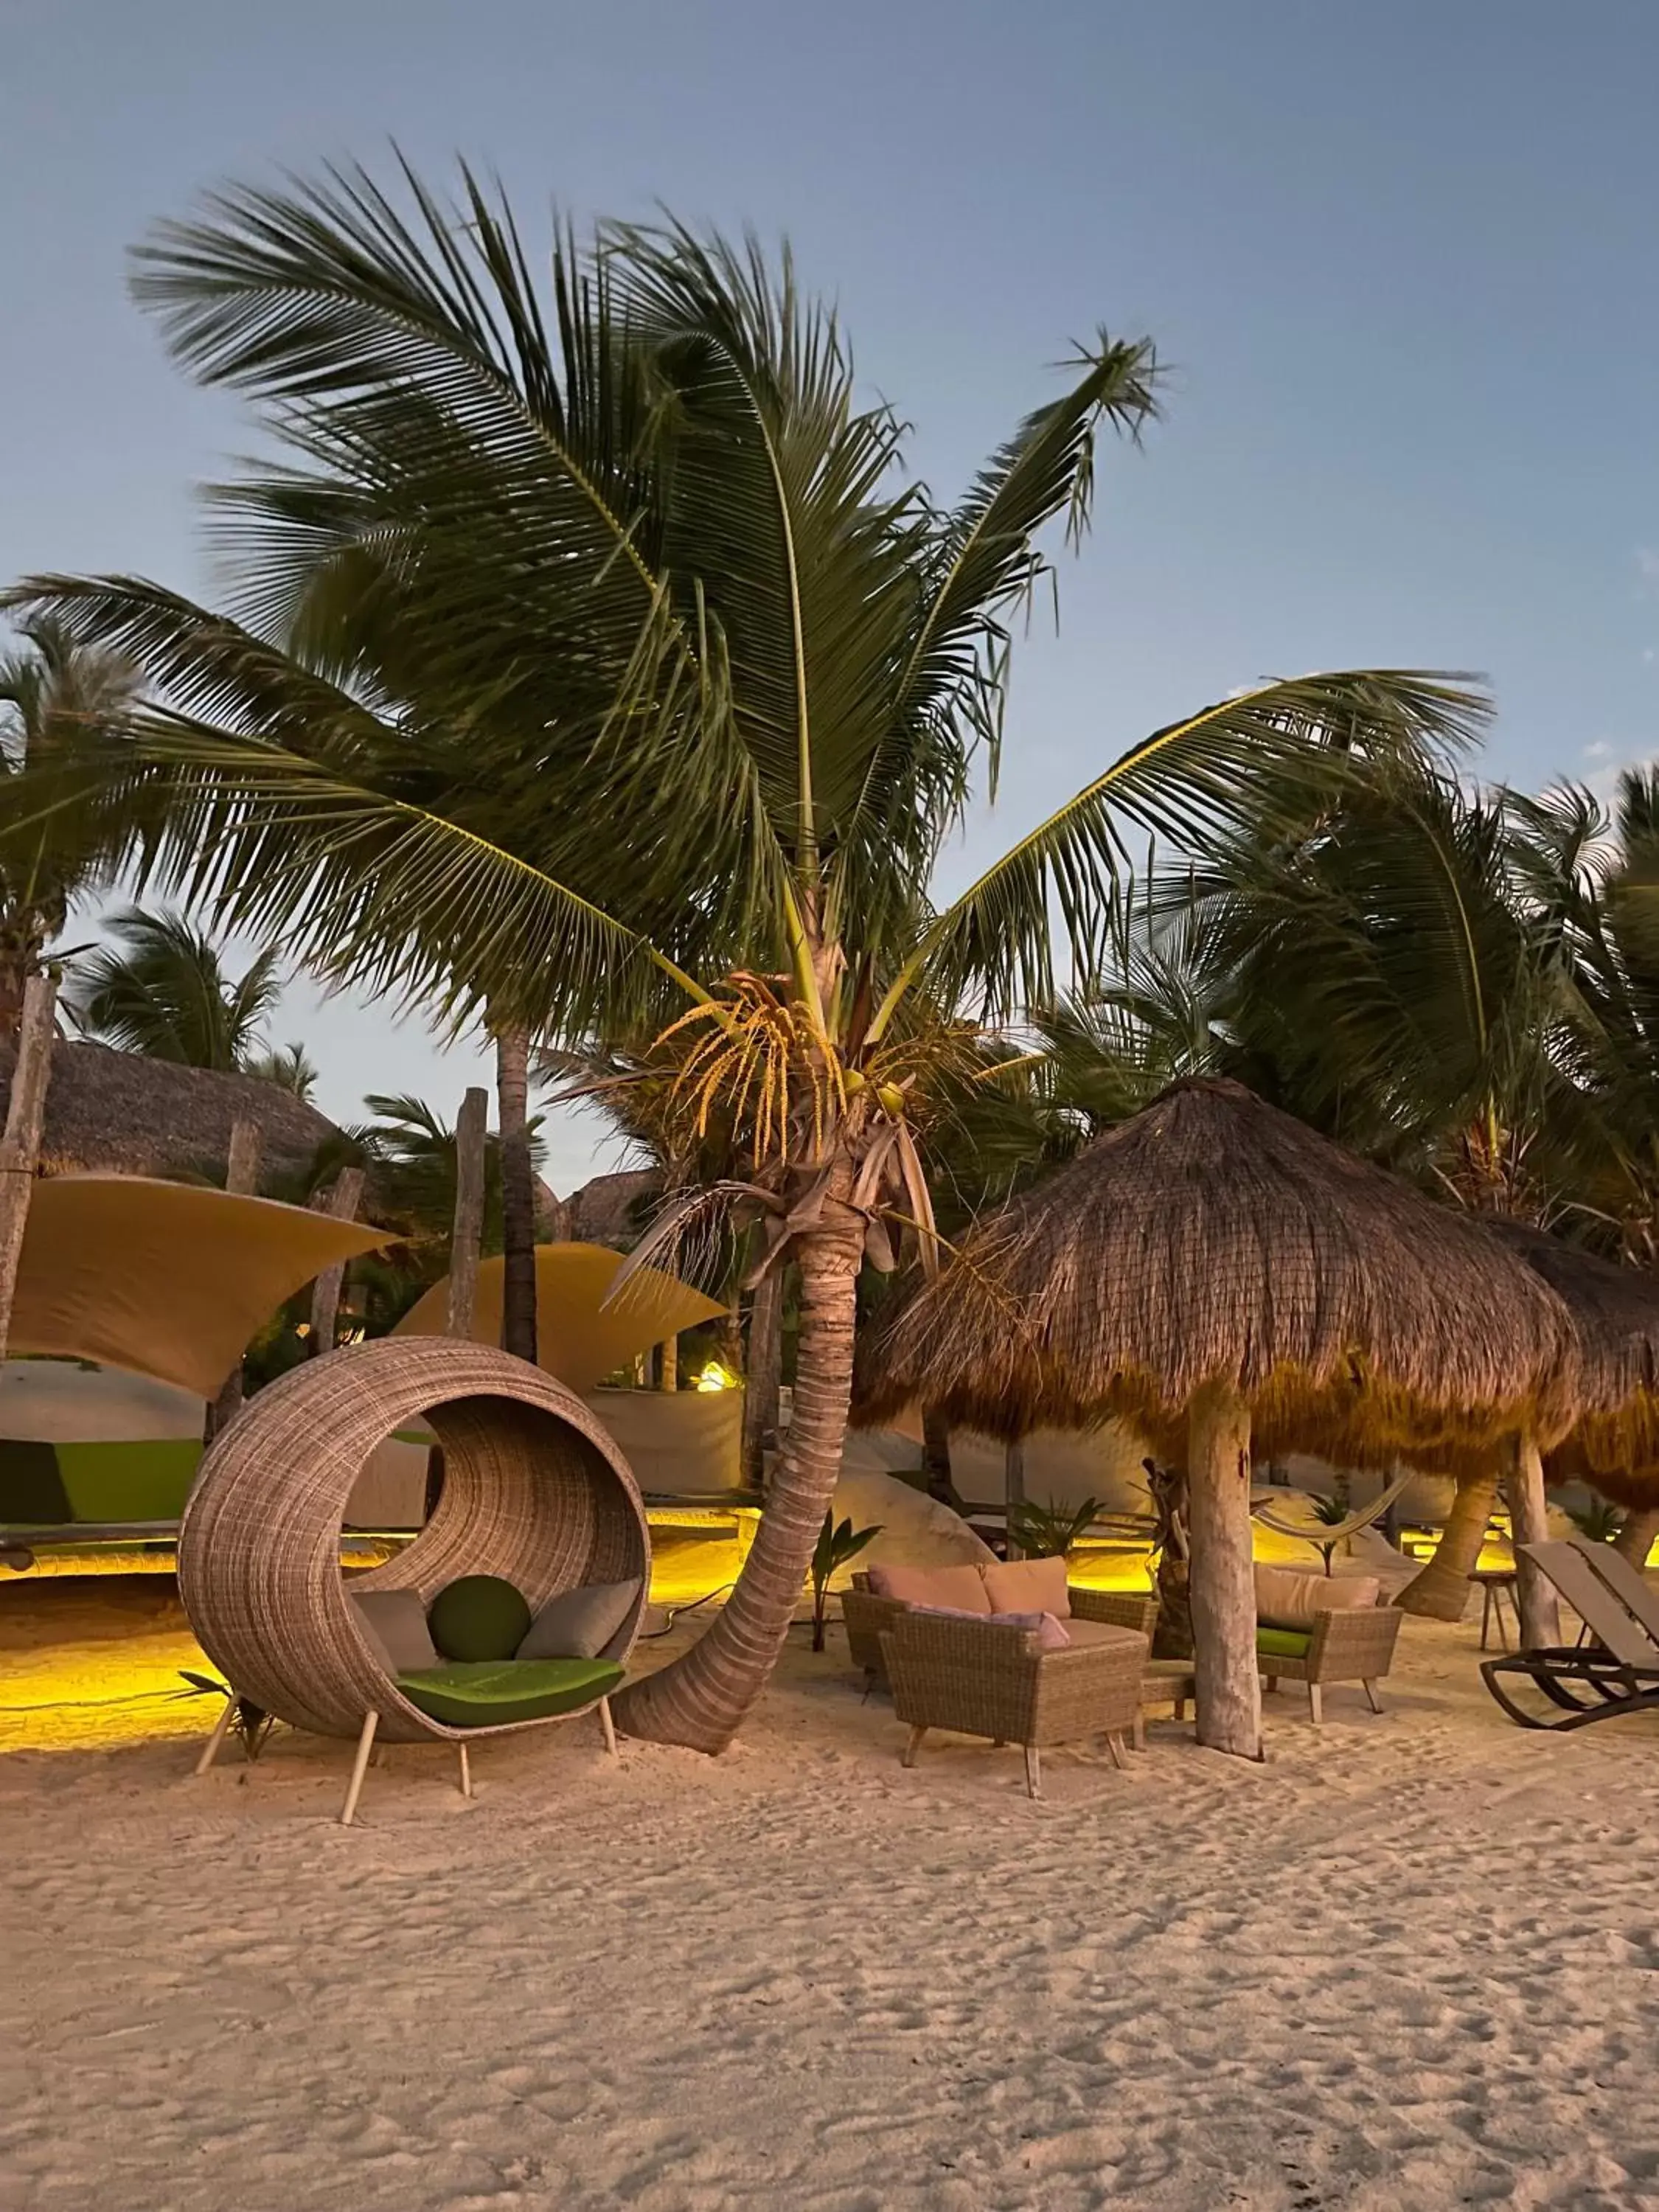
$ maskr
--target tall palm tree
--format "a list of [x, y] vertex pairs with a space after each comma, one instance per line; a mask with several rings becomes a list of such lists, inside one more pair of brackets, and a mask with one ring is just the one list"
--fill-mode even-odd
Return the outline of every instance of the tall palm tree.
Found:
[[280, 995], [280, 957], [273, 947], [259, 952], [240, 978], [228, 973], [211, 939], [176, 913], [133, 909], [113, 917], [106, 925], [117, 943], [100, 947], [78, 963], [64, 1003], [82, 1035], [125, 1049], [197, 1067], [236, 1073], [265, 1049], [260, 1029]]
[[[1085, 528], [1100, 427], [1133, 434], [1154, 410], [1152, 349], [1101, 336], [949, 507], [902, 474], [902, 427], [887, 408], [861, 406], [835, 319], [799, 293], [791, 265], [670, 226], [556, 246], [549, 319], [512, 216], [466, 179], [459, 221], [410, 178], [410, 214], [359, 173], [313, 187], [230, 193], [146, 250], [139, 284], [177, 353], [204, 379], [250, 393], [298, 453], [294, 470], [242, 483], [222, 508], [244, 581], [228, 614], [213, 614], [134, 579], [35, 580], [27, 596], [138, 658], [161, 696], [136, 733], [125, 790], [167, 778], [180, 812], [162, 868], [238, 927], [283, 931], [297, 957], [464, 1014], [476, 1005], [577, 1048], [599, 1040], [660, 1055], [692, 1135], [726, 1122], [744, 1172], [692, 1200], [681, 1231], [738, 1202], [759, 1214], [770, 1262], [798, 1265], [801, 1306], [793, 1422], [765, 1515], [729, 1603], [687, 1656], [627, 1692], [618, 1712], [633, 1731], [718, 1751], [767, 1679], [796, 1604], [841, 1460], [860, 1266], [928, 1218], [921, 1157], [939, 1081], [972, 1060], [984, 1025], [1054, 995], [1057, 912], [1063, 953], [1091, 967], [1123, 824], [1198, 842], [1278, 798], [1287, 776], [1336, 772], [1341, 744], [1395, 750], [1460, 735], [1479, 704], [1457, 686], [1406, 672], [1363, 672], [1275, 684], [1204, 707], [1121, 754], [948, 904], [931, 899], [934, 864], [969, 794], [976, 757], [996, 780], [1013, 613], [1048, 570], [1037, 536], [1054, 520]], [[94, 773], [78, 796], [110, 805], [119, 780]]]
[[[39, 776], [70, 745], [79, 758], [109, 740], [136, 694], [137, 672], [119, 655], [76, 642], [61, 619], [44, 611], [20, 622], [21, 645], [0, 659], [0, 775], [12, 778], [28, 767]], [[44, 964], [48, 947], [62, 934], [74, 896], [101, 882], [102, 836], [87, 822], [88, 836], [66, 842], [47, 826], [9, 842], [0, 878], [0, 1034], [15, 1034], [20, 1019], [25, 983]]]

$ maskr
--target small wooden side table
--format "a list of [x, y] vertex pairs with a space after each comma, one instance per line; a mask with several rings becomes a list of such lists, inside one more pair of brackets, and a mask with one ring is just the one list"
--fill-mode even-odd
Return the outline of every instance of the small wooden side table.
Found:
[[1506, 1598], [1516, 1621], [1517, 1645], [1520, 1640], [1518, 1610], [1516, 1594], [1518, 1571], [1514, 1567], [1477, 1570], [1471, 1578], [1481, 1588], [1483, 1600], [1480, 1650], [1487, 1650], [1489, 1628], [1495, 1623], [1500, 1649], [1507, 1651], [1510, 1648], [1504, 1627], [1503, 1607]]

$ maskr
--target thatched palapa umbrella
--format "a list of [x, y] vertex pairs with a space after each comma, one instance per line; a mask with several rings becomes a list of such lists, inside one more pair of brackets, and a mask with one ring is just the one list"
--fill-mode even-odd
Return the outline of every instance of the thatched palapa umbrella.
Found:
[[[1655, 1534], [1651, 1516], [1659, 1504], [1659, 1279], [1642, 1271], [1615, 1264], [1532, 1227], [1506, 1221], [1492, 1224], [1567, 1305], [1577, 1334], [1579, 1417], [1570, 1434], [1534, 1469], [1528, 1462], [1518, 1466], [1510, 1485], [1516, 1537], [1523, 1543], [1544, 1534], [1544, 1484], [1582, 1480], [1638, 1517], [1627, 1550], [1642, 1565]], [[1523, 1571], [1520, 1583], [1523, 1643], [1557, 1641], [1553, 1601], [1537, 1579]]]
[[1522, 1429], [1553, 1442], [1571, 1419], [1575, 1344], [1566, 1310], [1536, 1273], [1471, 1219], [1434, 1202], [1230, 1082], [1183, 1083], [1139, 1115], [1094, 1140], [1075, 1160], [968, 1238], [957, 1259], [896, 1316], [874, 1348], [861, 1417], [879, 1421], [911, 1399], [938, 1407], [950, 1419], [1012, 1439], [1042, 1424], [1087, 1425], [1115, 1413], [1160, 1441], [1185, 1433], [1200, 1740], [1218, 1749], [1260, 1755], [1250, 1509], [1250, 1447], [1326, 1449], [1354, 1461], [1391, 1458], [1412, 1437], [1491, 1446]]

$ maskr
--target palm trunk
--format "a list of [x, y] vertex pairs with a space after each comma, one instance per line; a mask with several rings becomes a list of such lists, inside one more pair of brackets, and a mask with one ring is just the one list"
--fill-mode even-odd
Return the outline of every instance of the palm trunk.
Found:
[[535, 1193], [528, 1125], [528, 1030], [514, 1024], [495, 1033], [503, 1227], [503, 1293], [501, 1349], [534, 1364], [538, 1356]]
[[39, 1168], [47, 1090], [51, 1078], [58, 979], [53, 974], [31, 974], [23, 988], [9, 1096], [0, 1148], [0, 1360], [5, 1357], [15, 1289], [33, 1183]]
[[[345, 1277], [345, 1264], [343, 1261], [322, 1271], [313, 1286], [311, 1321], [310, 1357], [321, 1357], [335, 1349], [338, 1315]], [[344, 1167], [326, 1196], [312, 1201], [316, 1209], [336, 1219], [355, 1220], [362, 1194], [365, 1177], [362, 1168]]]
[[801, 1306], [793, 1415], [787, 1441], [754, 1540], [730, 1599], [689, 1653], [625, 1690], [614, 1704], [616, 1722], [633, 1735], [717, 1754], [727, 1746], [770, 1676], [799, 1600], [840, 1468], [852, 1387], [858, 1276], [862, 1257], [865, 1222], [842, 1202], [850, 1186], [850, 1168], [842, 1167], [817, 1227], [803, 1234], [798, 1245]]
[[1639, 1569], [1644, 1569], [1655, 1540], [1659, 1538], [1659, 1508], [1631, 1510], [1626, 1513], [1615, 1542], [1615, 1549]]
[[[229, 1193], [251, 1196], [257, 1192], [262, 1150], [262, 1134], [258, 1122], [237, 1118], [233, 1123], [228, 1144], [225, 1189]], [[244, 1385], [242, 1363], [240, 1358], [207, 1410], [203, 1438], [210, 1444], [232, 1421], [243, 1406]]]
[[785, 1268], [781, 1265], [774, 1267], [754, 1291], [750, 1310], [742, 1432], [742, 1474], [746, 1486], [757, 1492], [763, 1488], [765, 1439], [777, 1426], [781, 1369]]
[[1449, 1516], [1432, 1557], [1395, 1601], [1401, 1610], [1422, 1617], [1456, 1622], [1462, 1617], [1497, 1493], [1498, 1474], [1495, 1466], [1477, 1474], [1459, 1477]]
[[1190, 1543], [1189, 1587], [1194, 1644], [1198, 1741], [1210, 1747], [1252, 1759], [1261, 1757], [1261, 1692], [1256, 1650], [1249, 1459], [1250, 1422], [1248, 1408], [1231, 1393], [1214, 1385], [1199, 1391], [1188, 1410], [1188, 1480]]
[[1540, 1453], [1533, 1437], [1523, 1434], [1511, 1441], [1505, 1478], [1517, 1571], [1517, 1591], [1520, 1642], [1526, 1650], [1555, 1647], [1562, 1642], [1559, 1613], [1552, 1587], [1521, 1547], [1547, 1540], [1548, 1532], [1544, 1480]]

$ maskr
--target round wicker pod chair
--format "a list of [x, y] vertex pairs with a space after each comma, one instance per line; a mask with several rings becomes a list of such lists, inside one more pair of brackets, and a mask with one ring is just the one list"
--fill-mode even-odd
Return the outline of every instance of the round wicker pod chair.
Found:
[[[639, 1594], [601, 1656], [622, 1663], [633, 1648], [647, 1598], [651, 1541], [638, 1487], [619, 1449], [586, 1405], [545, 1372], [494, 1348], [454, 1339], [410, 1337], [350, 1346], [295, 1369], [254, 1396], [207, 1453], [181, 1522], [177, 1557], [180, 1594], [195, 1634], [234, 1692], [196, 1771], [210, 1765], [241, 1698], [304, 1731], [356, 1741], [357, 1753], [341, 1820], [349, 1824], [374, 1743], [441, 1741], [459, 1747], [462, 1791], [471, 1793], [468, 1745], [599, 1708], [608, 1745], [615, 1748], [607, 1699], [596, 1697], [556, 1715], [456, 1728], [422, 1711], [399, 1691], [346, 1595], [351, 1590], [413, 1589], [423, 1606], [461, 1576], [496, 1575], [514, 1583], [536, 1613], [553, 1596], [592, 1584], [639, 1579]], [[418, 1418], [430, 1426], [443, 1452], [444, 1483], [433, 1517], [393, 1560], [346, 1584], [339, 1564], [342, 1521], [354, 1486], [373, 1449], [398, 1427]]]

